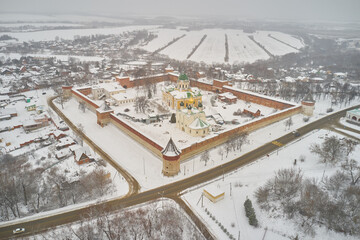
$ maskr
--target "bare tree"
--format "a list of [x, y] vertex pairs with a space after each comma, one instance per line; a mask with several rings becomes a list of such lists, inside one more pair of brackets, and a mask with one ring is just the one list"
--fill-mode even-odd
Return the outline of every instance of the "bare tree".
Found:
[[135, 110], [138, 114], [138, 112], [145, 113], [145, 111], [149, 108], [150, 104], [148, 99], [144, 96], [140, 96], [142, 97], [136, 97], [134, 106], [135, 108]]
[[343, 158], [344, 153], [344, 149], [343, 145], [340, 140], [335, 136], [331, 136], [333, 137], [326, 138], [322, 144], [321, 145], [317, 144], [314, 144], [310, 146], [310, 151], [320, 157], [320, 161], [324, 163], [328, 163], [335, 164]]
[[218, 153], [221, 157], [221, 160], [223, 160], [224, 152], [223, 147], [219, 147], [218, 152]]
[[289, 130], [292, 125], [293, 125], [293, 121], [291, 117], [289, 118], [284, 122], [285, 127], [285, 131], [287, 127]]
[[350, 159], [346, 159], [345, 163], [342, 164], [342, 169], [343, 169], [345, 173], [349, 174], [351, 178], [351, 184], [354, 185], [359, 181], [360, 177], [360, 166], [357, 161], [353, 160], [355, 159], [348, 160]]
[[85, 102], [81, 101], [79, 101], [78, 109], [84, 113], [86, 109], [86, 107]]
[[207, 150], [203, 152], [200, 158], [200, 161], [203, 161], [206, 167], [208, 161], [210, 160], [209, 153], [209, 151]]

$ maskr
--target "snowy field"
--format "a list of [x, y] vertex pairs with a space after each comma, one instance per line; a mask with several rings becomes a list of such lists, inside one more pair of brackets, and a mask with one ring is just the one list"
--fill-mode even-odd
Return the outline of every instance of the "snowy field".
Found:
[[[335, 173], [341, 166], [332, 166], [319, 163], [317, 157], [310, 153], [308, 149], [312, 143], [321, 143], [325, 137], [334, 135], [342, 138], [343, 136], [334, 133], [327, 130], [318, 130], [307, 135], [273, 153], [258, 160], [229, 174], [226, 175], [224, 179], [221, 177], [205, 186], [204, 184], [196, 187], [192, 190], [187, 192], [183, 197], [191, 207], [208, 225], [216, 235], [218, 239], [226, 239], [228, 238], [220, 228], [217, 223], [206, 214], [205, 207], [236, 239], [240, 233], [240, 239], [255, 239], [278, 240], [292, 239], [299, 233], [299, 239], [314, 239], [313, 237], [303, 234], [295, 223], [284, 218], [269, 218], [267, 212], [261, 210], [257, 205], [254, 193], [257, 188], [265, 184], [268, 179], [272, 178], [277, 170], [281, 169], [294, 167], [293, 162], [302, 154], [305, 158], [304, 162], [298, 161], [296, 167], [301, 169], [305, 177], [314, 177], [320, 180], [323, 176], [329, 176]], [[315, 239], [341, 240], [340, 239], [354, 240], [359, 238], [347, 236], [342, 234], [327, 230], [323, 227], [316, 227], [316, 234]], [[199, 200], [204, 188], [208, 188], [209, 186], [225, 192], [225, 198], [217, 203], [212, 203], [205, 196], [203, 199], [203, 208]], [[260, 227], [256, 228], [249, 225], [245, 213], [243, 204], [247, 197], [252, 201]], [[360, 146], [357, 146], [351, 157], [355, 157], [360, 155]]]
[[275, 38], [288, 44], [295, 48], [300, 49], [304, 47], [305, 45], [302, 40], [299, 39], [290, 35], [279, 32], [270, 31], [268, 32], [264, 32], [269, 34]]
[[9, 58], [12, 59], [19, 59], [24, 56], [38, 57], [43, 58], [51, 58], [53, 57], [59, 60], [64, 61], [68, 61], [70, 57], [78, 60], [82, 62], [87, 62], [85, 61], [93, 62], [97, 61], [100, 62], [105, 58], [93, 56], [87, 56], [67, 55], [63, 55], [45, 54], [30, 54], [10, 53], [0, 53], [0, 59], [4, 59], [5, 60]]
[[268, 36], [271, 32], [267, 32], [259, 31], [254, 34], [253, 34], [255, 41], [256, 41], [262, 45], [272, 54], [276, 56], [279, 56], [294, 52], [298, 52], [297, 50], [278, 41]]
[[[202, 61], [208, 64], [213, 64], [211, 63], [216, 62], [220, 63], [224, 62], [225, 54], [225, 30], [219, 29], [207, 29], [206, 31], [207, 37], [191, 57], [189, 60], [200, 62]], [[195, 42], [194, 47], [195, 45], [199, 42]]]
[[[207, 37], [204, 41], [191, 57], [189, 60], [200, 62], [202, 61], [208, 64], [215, 62], [220, 63], [225, 63], [225, 34], [228, 34], [229, 52], [229, 64], [247, 62], [251, 63], [261, 59], [269, 59], [270, 57], [266, 52], [250, 39], [248, 36], [253, 34], [247, 34], [240, 30], [218, 29], [206, 29], [198, 31], [184, 31], [176, 29], [160, 29], [152, 31], [159, 36], [144, 46], [139, 47], [143, 49], [152, 52], [164, 46], [176, 37], [186, 34], [187, 35], [163, 50], [160, 53], [177, 60], [185, 60], [192, 50], [206, 33]], [[266, 31], [260, 31], [255, 34], [255, 38], [258, 39], [261, 44], [274, 55], [283, 55], [292, 52], [297, 52], [297, 50], [269, 37], [268, 34], [270, 34], [282, 41], [296, 48], [301, 48], [305, 45], [298, 39], [285, 33]]]
[[174, 39], [181, 36], [187, 32], [181, 30], [175, 29], [166, 29], [158, 28], [160, 29], [156, 29], [149, 31], [152, 33], [158, 36], [155, 38], [147, 44], [140, 47], [143, 49], [150, 52], [153, 52], [160, 48], [165, 46], [166, 45]]
[[0, 27], [13, 28], [23, 27], [25, 26], [42, 27], [77, 27], [84, 26], [80, 24], [66, 23], [38, 23], [26, 22], [24, 23], [0, 23]]
[[[124, 27], [119, 27], [103, 28], [81, 29], [77, 29], [55, 30], [40, 31], [34, 32], [18, 32], [20, 33], [7, 32], [6, 34], [19, 40], [19, 42], [33, 41], [37, 42], [38, 41], [53, 41], [57, 37], [64, 39], [73, 40], [75, 36], [87, 36], [99, 34], [100, 35], [121, 34], [121, 33], [140, 30], [154, 28], [154, 26], [128, 26]], [[0, 35], [4, 33], [0, 33]]]
[[260, 47], [250, 39], [247, 34], [243, 33], [243, 31], [235, 30], [229, 30], [225, 33], [227, 33], [228, 37], [229, 51], [229, 61], [231, 64], [236, 63], [240, 63], [247, 62], [251, 63], [257, 60], [265, 60], [271, 57]]
[[201, 39], [206, 33], [206, 31], [191, 31], [189, 32], [183, 32], [187, 35], [186, 36], [182, 38], [159, 53], [169, 56], [171, 58], [178, 60], [186, 60], [188, 55], [189, 55], [194, 47], [199, 43]]
[[46, 23], [50, 22], [51, 23], [64, 22], [68, 23], [69, 22], [102, 22], [121, 23], [132, 22], [126, 19], [106, 17], [87, 15], [70, 15], [60, 14], [52, 15], [48, 14], [44, 15], [37, 14], [15, 13], [0, 13], [0, 22], [7, 23], [13, 23], [26, 24], [38, 22], [39, 23]]

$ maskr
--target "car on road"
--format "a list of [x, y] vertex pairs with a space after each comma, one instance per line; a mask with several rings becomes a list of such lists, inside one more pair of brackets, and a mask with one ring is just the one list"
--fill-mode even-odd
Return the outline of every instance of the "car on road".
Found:
[[17, 228], [13, 230], [13, 234], [17, 234], [25, 232], [25, 228]]
[[301, 134], [297, 131], [293, 131], [292, 133], [295, 137], [299, 137], [300, 135]]

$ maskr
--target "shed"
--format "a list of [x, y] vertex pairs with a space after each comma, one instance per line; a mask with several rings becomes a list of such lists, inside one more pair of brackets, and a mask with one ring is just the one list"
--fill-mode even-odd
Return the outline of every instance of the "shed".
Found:
[[203, 193], [208, 199], [214, 203], [215, 203], [223, 199], [225, 195], [225, 192], [219, 188], [218, 188], [214, 186], [208, 186], [203, 189]]

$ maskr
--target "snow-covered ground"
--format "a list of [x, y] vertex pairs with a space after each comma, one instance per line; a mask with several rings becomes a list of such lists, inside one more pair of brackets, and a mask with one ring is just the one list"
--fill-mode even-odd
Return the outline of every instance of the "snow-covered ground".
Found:
[[141, 48], [147, 51], [152, 52], [153, 52], [160, 48], [165, 46], [174, 39], [186, 33], [186, 32], [181, 30], [175, 29], [166, 29], [158, 28], [160, 29], [155, 29], [151, 31], [149, 31], [158, 36], [144, 46], [141, 46]]
[[90, 15], [86, 15], [54, 14], [55, 15], [47, 14], [37, 14], [17, 13], [0, 13], [0, 22], [7, 23], [16, 23], [20, 22], [25, 24], [37, 22], [39, 23], [56, 22], [93, 22], [111, 22], [115, 23], [120, 22], [120, 23], [125, 22], [130, 22], [129, 20], [118, 18], [105, 17]]
[[182, 38], [159, 53], [169, 56], [171, 58], [178, 60], [186, 60], [188, 55], [189, 55], [194, 47], [198, 44], [201, 39], [206, 33], [206, 31], [192, 31], [188, 32], [183, 32], [186, 33], [186, 36]]
[[73, 58], [83, 62], [88, 61], [93, 62], [97, 61], [100, 62], [105, 58], [93, 56], [87, 56], [67, 55], [55, 55], [50, 53], [46, 54], [30, 54], [10, 53], [0, 53], [0, 59], [6, 59], [10, 58], [11, 59], [19, 59], [24, 56], [38, 57], [43, 58], [51, 58], [53, 57], [59, 60], [63, 61], [67, 61], [70, 59], [68, 58]]
[[[220, 165], [244, 154], [264, 144], [272, 141], [306, 124], [303, 120], [304, 115], [300, 114], [292, 116], [293, 125], [287, 129], [284, 124], [287, 119], [275, 123], [250, 133], [248, 138], [249, 144], [244, 145], [241, 152], [231, 152], [226, 156], [221, 157], [218, 152], [223, 146], [211, 149], [208, 154], [212, 157], [205, 167], [204, 162], [200, 161], [201, 154], [191, 158], [181, 163], [181, 171], [177, 176], [169, 178], [162, 175], [162, 163], [160, 159], [131, 138], [127, 135], [111, 124], [101, 128], [96, 122], [96, 114], [90, 111], [86, 111], [85, 113], [81, 113], [78, 108], [78, 102], [74, 99], [66, 103], [63, 111], [68, 118], [76, 124], [80, 123], [84, 126], [86, 134], [98, 145], [131, 174], [137, 179], [141, 186], [143, 191], [176, 181]], [[309, 120], [309, 123], [327, 115], [326, 110], [329, 106], [331, 102], [326, 98], [322, 98], [317, 101], [314, 114]], [[334, 112], [344, 107], [337, 106], [333, 106]], [[358, 104], [357, 100], [355, 100], [346, 107]], [[169, 138], [169, 134], [161, 134]], [[238, 108], [237, 104], [230, 107]], [[204, 101], [204, 106], [212, 106], [205, 103]], [[159, 133], [158, 125], [155, 130]], [[133, 148], [133, 152], [128, 150]], [[226, 114], [232, 114], [232, 111]]]
[[260, 47], [250, 39], [247, 34], [243, 33], [243, 31], [235, 30], [227, 30], [226, 32], [228, 36], [229, 52], [229, 63], [238, 63], [247, 62], [251, 63], [257, 60], [265, 60], [271, 57]]
[[259, 31], [254, 34], [253, 34], [255, 41], [256, 41], [262, 45], [272, 54], [276, 56], [280, 56], [286, 54], [294, 52], [298, 52], [299, 51], [278, 41], [268, 36], [268, 35], [272, 33], [273, 32], [267, 32]]
[[[141, 235], [148, 235], [149, 233], [147, 227], [151, 227], [154, 229], [150, 229], [150, 234], [157, 239], [156, 236], [163, 230], [160, 234], [161, 238], [158, 239], [166, 239], [163, 237], [168, 237], [173, 236], [170, 231], [166, 233], [167, 224], [171, 224], [176, 230], [181, 232], [181, 239], [193, 239], [196, 235], [195, 239], [204, 239], [203, 235], [189, 217], [177, 203], [174, 200], [161, 198], [157, 200], [134, 206], [109, 213], [106, 218], [111, 220], [120, 216], [125, 213], [130, 213], [133, 218], [124, 219], [120, 226], [126, 229], [137, 229], [132, 235], [125, 231], [121, 231], [121, 237], [125, 239], [134, 239], [134, 233]], [[93, 216], [95, 219], [84, 219], [81, 221], [59, 226], [53, 229], [49, 229], [42, 233], [30, 237], [30, 239], [51, 239], [66, 235], [67, 236], [75, 237], [74, 232], [77, 232], [81, 226], [83, 227], [88, 225], [95, 229], [94, 233], [100, 232], [98, 236], [102, 236], [101, 239], [108, 239], [104, 233], [101, 234], [101, 231], [100, 227], [97, 223], [97, 217], [105, 217], [103, 216]], [[177, 219], [171, 219], [169, 223], [163, 221], [169, 221], [169, 218], [161, 218], [163, 211], [168, 211], [164, 214], [170, 214]], [[138, 221], [143, 221], [147, 220], [151, 221], [152, 225], [148, 226], [141, 224], [137, 224]], [[158, 222], [159, 221], [161, 225], [160, 229], [156, 227], [156, 231], [153, 231]], [[118, 228], [119, 226], [113, 225], [112, 231]], [[130, 224], [135, 222], [135, 224], [131, 225]]]
[[19, 33], [7, 32], [6, 34], [19, 40], [19, 42], [33, 41], [37, 42], [38, 41], [51, 41], [58, 37], [61, 39], [66, 39], [73, 40], [75, 36], [87, 36], [99, 34], [106, 35], [115, 34], [119, 34], [132, 31], [148, 29], [154, 28], [154, 26], [128, 26], [124, 27], [120, 27], [102, 28], [80, 29], [73, 29], [55, 30], [51, 30], [32, 32], [17, 32]]
[[302, 40], [299, 39], [293, 36], [280, 32], [268, 31], [270, 32], [266, 32], [275, 38], [288, 44], [295, 48], [300, 49], [304, 47], [305, 45]]
[[[0, 133], [0, 150], [16, 156], [27, 154], [27, 162], [32, 169], [45, 169], [41, 176], [45, 180], [49, 170], [55, 167], [59, 169], [59, 172], [64, 173], [64, 178], [71, 182], [77, 180], [79, 175], [88, 173], [103, 167], [98, 165], [94, 162], [86, 164], [78, 165], [75, 161], [73, 155], [68, 148], [63, 149], [67, 154], [63, 159], [58, 160], [55, 155], [58, 151], [56, 151], [55, 146], [58, 142], [53, 137], [49, 137], [50, 145], [44, 146], [40, 143], [32, 143], [24, 147], [19, 148], [21, 144], [38, 138], [47, 136], [56, 130], [56, 126], [50, 121], [50, 125], [39, 129], [31, 131], [27, 133], [21, 127], [10, 131], [5, 131]], [[11, 103], [5, 108], [15, 108], [19, 116], [6, 120], [0, 121], [0, 128], [7, 126], [12, 127], [16, 125], [21, 125], [24, 121], [28, 120], [37, 115], [35, 111], [27, 111], [25, 106], [36, 104], [38, 106], [43, 106], [44, 112], [45, 110], [57, 125], [61, 119], [51, 110], [47, 104], [47, 98], [53, 94], [53, 90], [40, 90], [30, 91], [22, 93], [26, 97], [21, 97], [11, 98], [12, 100], [19, 99], [19, 101], [15, 101]], [[101, 200], [122, 196], [128, 193], [129, 188], [128, 184], [121, 174], [108, 163], [104, 168], [105, 171], [110, 173], [110, 176], [115, 188], [112, 192], [97, 199], [92, 201], [74, 205], [70, 205], [61, 209], [71, 209], [89, 204]], [[70, 130], [63, 132], [73, 139], [76, 139], [75, 134]], [[91, 156], [98, 161], [102, 158], [91, 150]], [[31, 98], [30, 103], [25, 103], [25, 98]], [[22, 212], [27, 215], [29, 214], [24, 207]], [[44, 212], [39, 215], [48, 214]], [[85, 142], [83, 146], [87, 146]], [[59, 209], [53, 211], [59, 211], [59, 210]]]
[[[300, 239], [314, 239], [313, 237], [305, 235], [299, 230], [297, 225], [285, 218], [269, 218], [267, 212], [261, 210], [257, 205], [254, 193], [257, 188], [265, 184], [268, 179], [272, 178], [277, 170], [281, 169], [294, 167], [293, 162], [301, 155], [305, 157], [305, 162], [298, 161], [295, 167], [301, 169], [305, 177], [314, 177], [318, 179], [334, 174], [340, 167], [327, 165], [320, 163], [315, 155], [311, 154], [308, 149], [312, 144], [321, 142], [325, 137], [334, 135], [344, 137], [327, 130], [318, 130], [303, 136], [291, 144], [281, 148], [280, 150], [262, 158], [225, 176], [212, 181], [208, 184], [203, 184], [185, 192], [187, 192], [183, 197], [191, 207], [209, 226], [219, 239], [226, 239], [228, 238], [214, 220], [205, 212], [205, 207], [236, 239], [240, 233], [240, 239], [261, 239], [265, 235], [265, 239], [269, 240], [292, 239], [298, 234]], [[323, 227], [316, 227], [316, 234], [315, 239], [323, 239], [334, 240], [343, 239], [354, 240], [358, 238], [354, 237], [346, 236], [342, 234], [327, 230]], [[211, 187], [225, 192], [225, 198], [217, 203], [212, 203], [205, 196], [203, 199], [204, 206], [202, 208], [200, 199], [203, 189]], [[247, 197], [252, 200], [260, 227], [256, 228], [249, 225], [245, 213], [243, 204]], [[352, 154], [353, 157], [360, 155], [360, 147], [359, 145]]]
[[[225, 31], [222, 29], [207, 29], [206, 31], [207, 37], [195, 52], [190, 58], [189, 60], [200, 62], [202, 61], [208, 64], [210, 64], [214, 62], [221, 63], [225, 62], [224, 57], [225, 59]], [[199, 42], [195, 42], [194, 47], [197, 43]]]
[[[162, 51], [160, 53], [178, 60], [186, 60], [187, 56], [206, 33], [207, 37], [204, 41], [191, 57], [189, 60], [200, 62], [202, 61], [209, 64], [214, 62], [221, 63], [225, 63], [225, 34], [228, 34], [229, 54], [229, 63], [238, 63], [247, 62], [251, 63], [257, 60], [271, 58], [268, 54], [248, 37], [250, 34], [245, 33], [241, 30], [217, 29], [205, 29], [198, 31], [185, 31], [177, 29], [159, 29], [151, 31], [159, 36], [146, 45], [140, 47], [148, 51], [152, 52], [164, 46], [176, 37], [186, 34], [186, 36], [182, 38]], [[260, 31], [254, 34], [256, 39], [268, 50], [275, 55], [283, 55], [292, 52], [297, 52], [297, 50], [269, 37], [268, 33], [280, 40], [296, 48], [301, 48], [305, 46], [300, 40], [290, 35], [280, 32], [264, 31]]]
[[[277, 110], [259, 104], [251, 103], [246, 104], [246, 101], [238, 100], [236, 104], [229, 105], [218, 100], [216, 102], [216, 106], [212, 107], [210, 101], [211, 98], [215, 96], [215, 93], [206, 91], [202, 91], [202, 100], [206, 116], [210, 116], [216, 114], [220, 114], [226, 123], [221, 126], [221, 131], [229, 130], [237, 127], [242, 124], [252, 120], [252, 118], [247, 116], [235, 116], [232, 114], [240, 109], [241, 113], [245, 109], [254, 113], [258, 110], [260, 110], [262, 115], [266, 116]], [[190, 145], [203, 140], [203, 137], [192, 137], [187, 134], [176, 127], [176, 125], [169, 122], [170, 117], [166, 118], [162, 121], [157, 123], [147, 124], [130, 120], [127, 117], [117, 116], [122, 120], [162, 146], [165, 146], [171, 137], [179, 148], [184, 148]], [[142, 118], [148, 118], [148, 114], [136, 113], [134, 109], [134, 103], [127, 103], [129, 104], [124, 104], [117, 107], [113, 107], [115, 114], [120, 113], [125, 113], [131, 116], [139, 119]], [[161, 91], [157, 91], [157, 94], [153, 97], [151, 101], [163, 106]], [[127, 94], [134, 96], [140, 92], [135, 89], [127, 89]], [[215, 124], [214, 120], [210, 117], [206, 118], [210, 124]], [[209, 138], [218, 134], [218, 132], [212, 132], [206, 137]], [[154, 114], [162, 114], [164, 113], [158, 112], [156, 108], [152, 107]], [[164, 84], [158, 83], [158, 90]], [[174, 110], [168, 112], [176, 113]], [[125, 109], [130, 110], [126, 113]], [[235, 124], [230, 123], [234, 120]], [[165, 108], [169, 109], [166, 105]]]

